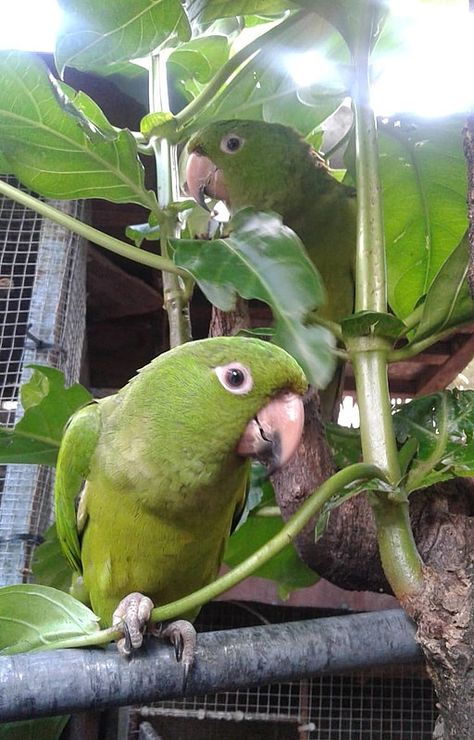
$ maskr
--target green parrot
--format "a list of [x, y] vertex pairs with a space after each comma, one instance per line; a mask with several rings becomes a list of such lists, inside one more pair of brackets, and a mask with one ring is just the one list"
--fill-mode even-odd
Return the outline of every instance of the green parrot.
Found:
[[[205, 196], [224, 201], [232, 213], [245, 206], [253, 206], [259, 210], [279, 212], [284, 221], [302, 240], [310, 257], [323, 278], [327, 293], [325, 305], [318, 311], [322, 317], [338, 322], [353, 312], [354, 298], [354, 272], [356, 233], [356, 205], [354, 189], [341, 184], [332, 176], [320, 155], [306, 143], [294, 129], [278, 124], [249, 120], [227, 120], [209, 124], [193, 136], [188, 144], [188, 158], [186, 170], [186, 188], [195, 200], [206, 208]], [[335, 392], [329, 388], [321, 400], [325, 418], [331, 417]]]
[[[56, 526], [61, 545], [72, 568], [81, 577], [87, 600], [104, 626], [113, 625], [123, 630], [124, 636], [117, 644], [123, 654], [140, 645], [154, 605], [176, 600], [213, 581], [217, 574], [232, 525], [244, 505], [251, 457], [264, 460], [272, 470], [286, 463], [296, 449], [302, 432], [304, 412], [302, 398], [309, 384], [297, 362], [281, 348], [260, 340], [238, 337], [223, 337], [187, 343], [161, 355], [144, 368], [120, 392], [86, 406], [73, 415], [66, 429], [58, 456], [55, 489]], [[161, 634], [171, 639], [187, 670], [193, 661], [195, 640], [194, 628], [183, 619], [161, 628]], [[185, 619], [194, 619], [197, 613], [182, 615]]]

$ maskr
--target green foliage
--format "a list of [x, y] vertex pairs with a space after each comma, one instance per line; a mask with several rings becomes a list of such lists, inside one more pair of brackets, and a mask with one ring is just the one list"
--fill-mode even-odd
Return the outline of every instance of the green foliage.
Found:
[[59, 716], [57, 717], [51, 717], [0, 724], [0, 740], [56, 740], [60, 738], [62, 732], [68, 721], [69, 716]]
[[75, 97], [74, 93], [65, 92], [51, 76], [43, 62], [34, 55], [26, 52], [6, 51], [0, 53], [0, 144], [3, 154], [16, 176], [25, 184], [46, 197], [64, 199], [97, 197], [116, 202], [134, 202], [150, 209], [156, 208], [156, 199], [153, 193], [145, 189], [143, 167], [137, 156], [135, 140], [128, 130], [115, 131], [96, 104], [82, 93]]
[[296, 357], [312, 383], [322, 388], [330, 381], [334, 368], [334, 359], [331, 354], [330, 334], [327, 330], [315, 325], [308, 325], [309, 316], [323, 301], [323, 288], [319, 277], [297, 236], [274, 215], [259, 213], [249, 207], [238, 212], [232, 221], [232, 231], [228, 238], [211, 241], [185, 240], [174, 240], [175, 262], [189, 271], [212, 303], [227, 312], [233, 308], [237, 293], [245, 298], [255, 298], [263, 301], [271, 306], [275, 319], [274, 341]]
[[50, 587], [41, 585], [19, 584], [0, 588], [0, 655], [8, 655], [35, 650], [53, 649], [60, 641], [94, 634], [99, 631], [99, 618], [83, 604], [68, 594]]
[[92, 397], [88, 391], [79, 384], [75, 384], [69, 388], [64, 389], [64, 377], [61, 372], [50, 367], [35, 365], [33, 374], [29, 382], [22, 387], [21, 398], [25, 413], [13, 430], [0, 428], [0, 463], [18, 463], [54, 465], [65, 425], [72, 413], [90, 401]]

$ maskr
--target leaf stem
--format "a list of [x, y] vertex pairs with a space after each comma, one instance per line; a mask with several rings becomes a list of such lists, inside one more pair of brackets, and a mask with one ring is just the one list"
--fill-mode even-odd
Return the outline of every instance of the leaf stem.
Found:
[[170, 260], [140, 249], [108, 235], [84, 223], [49, 204], [5, 182], [0, 179], [0, 193], [17, 202], [92, 242], [93, 243], [128, 259], [147, 266], [185, 277], [189, 277], [189, 273], [178, 267]]
[[[177, 201], [179, 197], [179, 182], [176, 147], [164, 138], [151, 137], [150, 143], [155, 155], [157, 175], [157, 192], [159, 205], [165, 214], [163, 221], [160, 225], [160, 243], [162, 259], [168, 259], [168, 239], [179, 237], [179, 227], [176, 214], [167, 210], [170, 203]], [[170, 343], [171, 348], [191, 340], [191, 327], [186, 287], [178, 274], [162, 273], [164, 306], [168, 316]], [[152, 56], [151, 62], [149, 95], [151, 112], [169, 112], [169, 101], [166, 62], [166, 54], [160, 53]]]
[[152, 621], [162, 621], [171, 619], [199, 608], [205, 603], [231, 588], [247, 577], [278, 553], [294, 539], [302, 529], [330, 498], [347, 485], [357, 480], [379, 478], [384, 479], [384, 475], [378, 467], [362, 463], [357, 463], [342, 470], [333, 475], [318, 488], [311, 495], [277, 534], [248, 558], [233, 569], [210, 584], [188, 596], [171, 603], [155, 608], [152, 613]]
[[399, 349], [391, 350], [388, 355], [388, 362], [396, 362], [414, 357], [424, 351], [431, 346], [451, 335], [460, 327], [471, 324], [473, 319], [472, 314], [469, 314], [464, 322], [460, 322], [457, 326], [451, 326], [450, 328], [438, 333], [432, 334], [425, 338], [413, 343]]

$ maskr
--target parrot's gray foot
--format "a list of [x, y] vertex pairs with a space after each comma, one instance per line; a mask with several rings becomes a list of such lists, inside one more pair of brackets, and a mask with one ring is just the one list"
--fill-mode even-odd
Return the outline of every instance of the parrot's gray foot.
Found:
[[175, 650], [176, 660], [182, 663], [184, 672], [183, 679], [183, 693], [186, 688], [187, 681], [189, 673], [194, 661], [197, 641], [196, 631], [194, 627], [189, 621], [180, 619], [167, 623], [156, 625], [153, 629], [153, 634], [157, 636], [169, 639]]
[[131, 654], [132, 650], [139, 648], [143, 642], [143, 637], [145, 629], [149, 621], [154, 605], [150, 598], [138, 592], [133, 592], [122, 599], [113, 614], [113, 627], [123, 631], [124, 636], [117, 641], [117, 647], [120, 653], [127, 656]]

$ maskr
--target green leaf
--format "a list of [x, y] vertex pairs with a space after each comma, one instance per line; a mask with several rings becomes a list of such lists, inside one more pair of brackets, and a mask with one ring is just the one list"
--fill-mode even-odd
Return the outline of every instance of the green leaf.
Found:
[[0, 463], [44, 464], [55, 465], [57, 455], [65, 424], [69, 418], [76, 410], [92, 400], [90, 393], [78, 383], [68, 388], [64, 389], [64, 376], [59, 370], [45, 366], [33, 365], [35, 372], [20, 394], [27, 400], [27, 408], [24, 415], [12, 431], [0, 427]]
[[[304, 564], [299, 557], [293, 545], [289, 544], [277, 555], [253, 573], [253, 576], [266, 578], [277, 582], [280, 598], [286, 598], [291, 591], [300, 588], [311, 586], [319, 579], [318, 575]], [[233, 568], [252, 554], [280, 531], [284, 524], [281, 517], [266, 517], [250, 516], [245, 522], [230, 538], [224, 558], [225, 563]]]
[[251, 208], [244, 208], [236, 214], [231, 223], [233, 230], [228, 238], [211, 241], [187, 240], [171, 240], [175, 250], [174, 262], [190, 272], [210, 301], [225, 312], [233, 308], [237, 293], [247, 299], [256, 298], [271, 306], [275, 320], [274, 342], [283, 347], [298, 360], [312, 383], [323, 388], [332, 377], [335, 361], [331, 350], [333, 342], [332, 335], [323, 327], [307, 325], [309, 315], [323, 303], [324, 293], [320, 278], [296, 234], [282, 224], [280, 217], [275, 214], [260, 213]]
[[53, 649], [55, 644], [61, 640], [92, 634], [99, 631], [99, 619], [91, 610], [68, 594], [50, 587], [41, 585], [19, 584], [0, 588], [0, 654], [5, 655], [42, 649]]
[[422, 316], [414, 337], [415, 342], [435, 332], [438, 333], [469, 319], [474, 317], [474, 302], [471, 297], [467, 280], [467, 274], [469, 266], [469, 249], [467, 232], [459, 245], [448, 258], [435, 278], [428, 292], [424, 303]]
[[396, 410], [393, 417], [398, 443], [405, 445], [408, 439], [416, 439], [418, 446], [409, 466], [406, 488], [410, 491], [425, 487], [454, 477], [474, 475], [474, 391], [460, 391], [455, 390], [441, 392], [414, 400], [402, 406]]
[[328, 422], [325, 426], [327, 440], [330, 446], [335, 464], [338, 470], [348, 466], [362, 461], [362, 452], [360, 434], [360, 430], [351, 428]]
[[59, 740], [64, 729], [69, 719], [69, 715], [64, 716], [59, 716], [14, 722], [4, 723], [0, 723], [0, 740]]
[[204, 25], [216, 19], [220, 18], [251, 15], [270, 14], [274, 15], [285, 12], [289, 8], [294, 7], [294, 3], [292, 3], [288, 0], [232, 0], [231, 4], [228, 0], [186, 0], [185, 5], [188, 16], [192, 24], [197, 24]]
[[148, 223], [141, 224], [137, 224], [126, 226], [125, 233], [128, 238], [134, 241], [137, 247], [140, 247], [144, 240], [154, 241], [159, 240], [161, 230], [159, 225], [152, 226]]
[[32, 565], [32, 572], [35, 583], [51, 587], [69, 593], [72, 584], [74, 573], [63, 551], [58, 538], [55, 523], [46, 532], [44, 536], [44, 542], [35, 548]]
[[0, 52], [0, 137], [2, 149], [17, 177], [26, 185], [46, 197], [64, 199], [87, 198], [97, 197], [116, 202], [135, 202], [151, 210], [156, 207], [156, 196], [144, 188], [144, 169], [138, 158], [136, 144], [128, 130], [115, 131], [92, 100], [82, 93], [73, 98], [64, 92], [42, 62], [35, 55], [24, 52]]
[[399, 319], [391, 314], [381, 313], [373, 311], [359, 311], [351, 316], [342, 320], [341, 325], [344, 337], [347, 338], [357, 336], [375, 336], [386, 337], [391, 339], [396, 338], [404, 331], [405, 327], [404, 323]]
[[199, 127], [209, 120], [246, 118], [279, 123], [294, 127], [303, 135], [308, 134], [337, 109], [345, 95], [336, 85], [333, 94], [315, 95], [311, 100], [311, 107], [299, 98], [305, 91], [294, 79], [285, 61], [295, 54], [298, 65], [307, 64], [299, 55], [319, 47], [332, 59], [331, 54], [335, 55], [334, 61], [338, 62], [342, 54], [345, 59], [342, 45], [334, 42], [334, 33], [331, 27], [314, 14], [303, 14], [300, 20], [287, 26], [284, 21], [272, 40], [262, 41], [262, 50], [242, 68], [227, 84], [213, 102], [196, 117], [195, 126]]
[[88, 71], [92, 71], [98, 67], [146, 56], [166, 43], [171, 46], [178, 41], [186, 41], [190, 36], [190, 27], [180, 0], [118, 0], [106, 3], [92, 3], [88, 0], [60, 0], [60, 6], [64, 12], [63, 23], [57, 42], [56, 51], [56, 62], [61, 75], [66, 66]]
[[172, 52], [168, 58], [167, 69], [169, 76], [174, 82], [174, 86], [182, 92], [187, 97], [194, 97], [188, 95], [188, 87], [189, 81], [194, 80], [202, 85], [208, 82], [217, 71], [225, 64], [229, 56], [229, 43], [227, 37], [220, 35], [207, 35], [183, 44]]
[[379, 127], [380, 170], [384, 193], [384, 215], [386, 238], [389, 300], [393, 312], [402, 319], [408, 315], [427, 292], [446, 261], [459, 244], [467, 228], [466, 203], [466, 171], [462, 145], [463, 120], [459, 118], [428, 120], [392, 120]]

